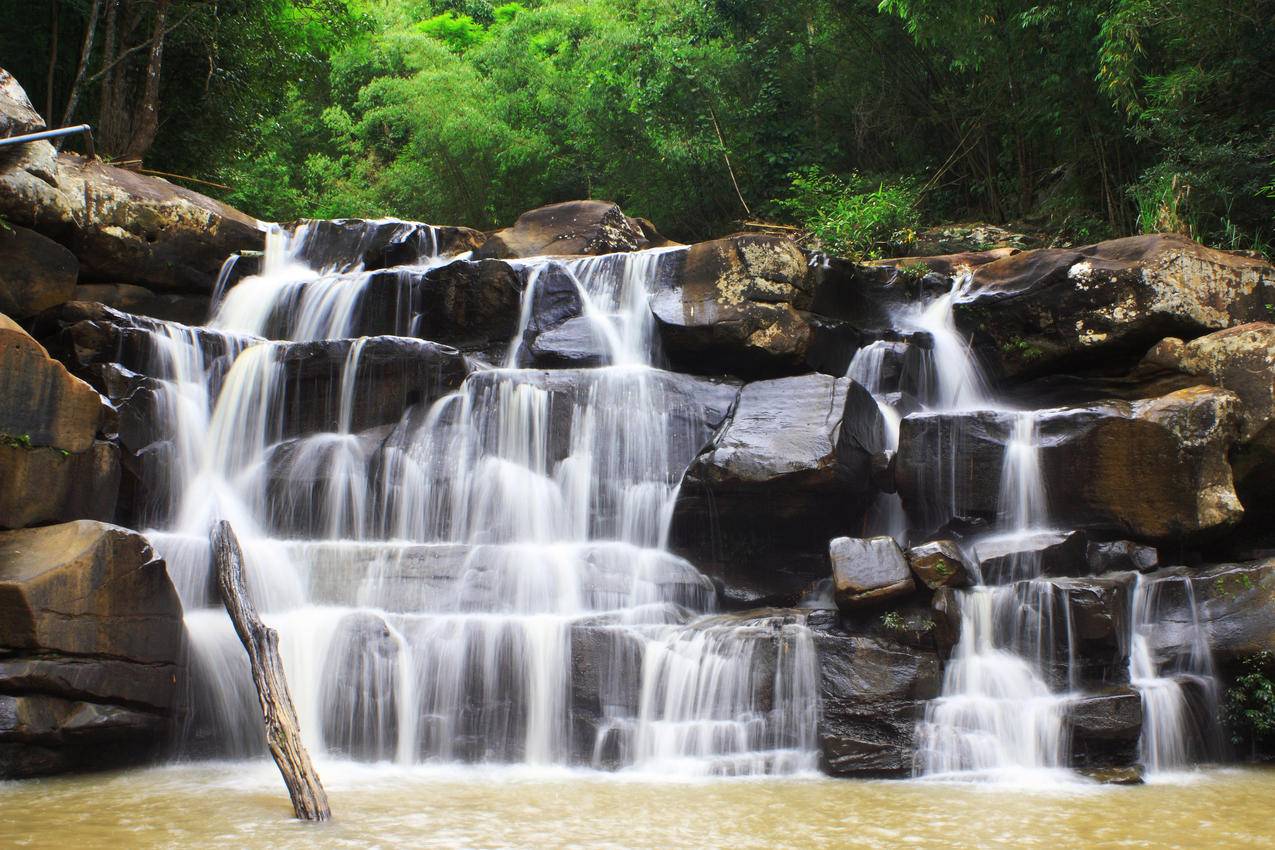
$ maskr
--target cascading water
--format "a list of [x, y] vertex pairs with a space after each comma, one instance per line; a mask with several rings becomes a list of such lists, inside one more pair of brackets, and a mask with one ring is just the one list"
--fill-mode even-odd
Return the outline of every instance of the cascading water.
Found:
[[[305, 224], [292, 233], [272, 232], [262, 272], [227, 289], [208, 329], [166, 331], [151, 338], [157, 357], [164, 357], [170, 428], [181, 441], [173, 466], [171, 500], [150, 536], [167, 558], [186, 607], [194, 671], [190, 749], [242, 756], [261, 750], [260, 720], [241, 647], [210, 588], [206, 534], [214, 518], [229, 518], [243, 542], [253, 598], [275, 629], [304, 734], [315, 751], [366, 760], [516, 762], [741, 774], [813, 769], [818, 702], [813, 642], [801, 614], [716, 615], [714, 586], [688, 563], [665, 550], [681, 474], [712, 432], [701, 405], [660, 369], [647, 297], [676, 248], [585, 258], [526, 260], [523, 321], [502, 369], [477, 364], [456, 390], [408, 407], [399, 420], [368, 430], [356, 422], [371, 350], [382, 344], [416, 346], [422, 357], [456, 358], [456, 352], [429, 343], [361, 337], [342, 343], [339, 373], [327, 399], [308, 399], [296, 374], [312, 351], [295, 348], [303, 340], [349, 340], [364, 324], [368, 298], [394, 304], [392, 333], [413, 334], [421, 317], [410, 297], [378, 291], [450, 260], [428, 250], [409, 268], [367, 272], [347, 258], [310, 270], [316, 230]], [[518, 369], [540, 280], [550, 273], [569, 276], [581, 304], [578, 318], [604, 355], [597, 369]], [[293, 434], [286, 425], [302, 405], [331, 405], [326, 428]], [[213, 369], [203, 355], [211, 340], [220, 354]]]

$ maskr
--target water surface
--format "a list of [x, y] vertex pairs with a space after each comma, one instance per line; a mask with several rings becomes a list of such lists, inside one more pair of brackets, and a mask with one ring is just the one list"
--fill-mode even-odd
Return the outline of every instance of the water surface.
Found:
[[572, 848], [577, 850], [859, 848], [939, 847], [950, 848], [1242, 848], [1275, 846], [1275, 823], [1269, 802], [1275, 798], [1275, 770], [1223, 770], [1189, 774], [1178, 780], [1131, 788], [1070, 785], [1032, 788], [966, 783], [841, 781], [812, 777], [672, 781], [648, 776], [514, 769], [404, 768], [321, 762], [335, 821], [314, 826], [294, 821], [278, 775], [270, 762], [171, 765], [156, 769], [0, 784], [0, 846], [47, 848]]

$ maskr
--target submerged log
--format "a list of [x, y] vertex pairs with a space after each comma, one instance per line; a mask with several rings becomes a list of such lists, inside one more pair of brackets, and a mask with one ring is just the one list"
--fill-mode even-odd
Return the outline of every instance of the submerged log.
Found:
[[212, 544], [220, 593], [238, 634], [249, 655], [251, 670], [264, 718], [268, 746], [289, 791], [296, 817], [301, 820], [324, 821], [330, 818], [329, 804], [318, 775], [302, 742], [297, 717], [287, 684], [278, 650], [278, 636], [276, 631], [265, 626], [248, 596], [243, 571], [243, 560], [240, 545], [229, 523], [223, 520], [214, 525]]

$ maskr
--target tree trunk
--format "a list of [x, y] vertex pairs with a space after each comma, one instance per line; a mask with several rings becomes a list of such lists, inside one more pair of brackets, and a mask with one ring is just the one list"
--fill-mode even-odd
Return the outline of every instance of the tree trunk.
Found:
[[67, 105], [62, 118], [61, 125], [66, 126], [70, 124], [82, 92], [83, 83], [94, 46], [98, 19], [100, 14], [102, 0], [93, 0], [85, 32], [75, 77], [71, 87]]
[[158, 113], [159, 89], [166, 21], [170, 0], [157, 0], [150, 50], [146, 68], [143, 93], [133, 120], [131, 138], [123, 153], [125, 159], [143, 159], [153, 143], [158, 130]]
[[265, 626], [248, 596], [240, 546], [229, 523], [223, 520], [214, 525], [211, 539], [220, 593], [239, 637], [248, 653], [254, 682], [263, 714], [268, 746], [288, 789], [296, 817], [301, 820], [324, 821], [331, 817], [327, 797], [316, 771], [302, 742], [298, 722], [278, 651], [278, 636], [276, 631]]

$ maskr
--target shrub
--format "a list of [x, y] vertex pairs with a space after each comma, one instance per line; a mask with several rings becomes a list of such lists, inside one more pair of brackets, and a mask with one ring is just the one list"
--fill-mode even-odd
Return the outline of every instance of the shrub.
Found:
[[860, 259], [879, 258], [899, 251], [915, 240], [915, 229], [919, 221], [919, 190], [913, 182], [905, 179], [892, 182], [871, 180], [856, 173], [843, 177], [828, 173], [816, 165], [791, 173], [789, 195], [777, 202], [779, 208], [794, 217], [805, 230], [812, 245], [829, 253]]

